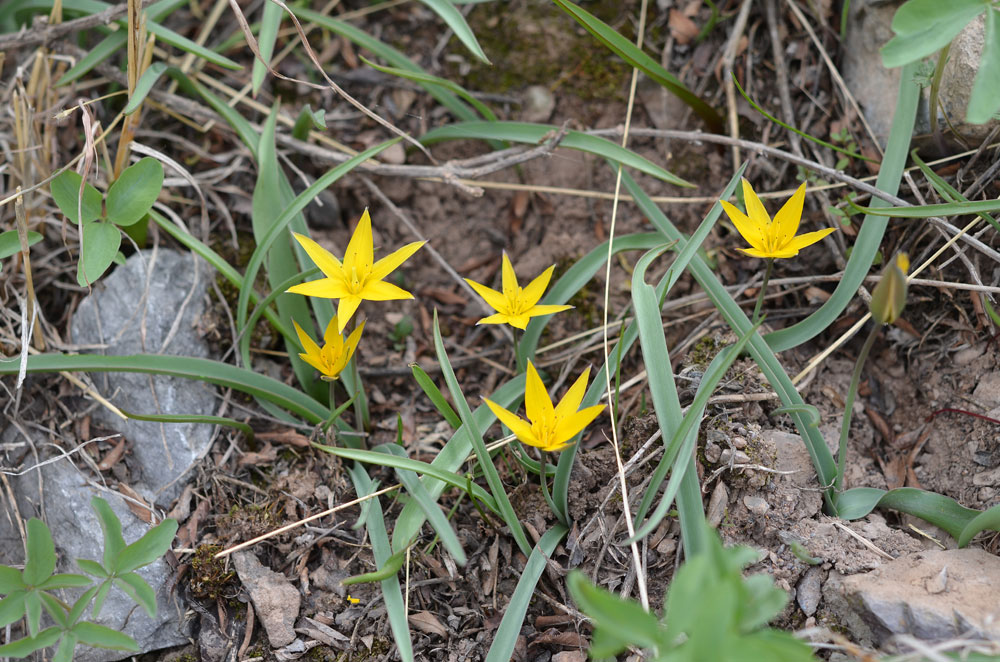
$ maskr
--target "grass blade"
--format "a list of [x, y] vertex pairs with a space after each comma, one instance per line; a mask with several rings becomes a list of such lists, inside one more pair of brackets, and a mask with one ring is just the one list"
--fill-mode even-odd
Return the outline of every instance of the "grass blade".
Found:
[[257, 38], [259, 51], [262, 59], [254, 58], [252, 73], [252, 95], [256, 97], [267, 73], [284, 13], [283, 9], [275, 3], [265, 0], [262, 15], [259, 32]]
[[448, 422], [453, 428], [458, 429], [462, 424], [461, 420], [449, 403], [448, 403], [443, 394], [430, 377], [418, 364], [415, 363], [410, 366], [414, 377], [418, 384], [434, 405], [437, 410]]
[[434, 11], [443, 20], [470, 52], [483, 62], [487, 64], [491, 64], [483, 51], [476, 38], [461, 12], [455, 7], [451, 0], [419, 0]]
[[253, 429], [246, 423], [225, 417], [208, 415], [165, 414], [149, 415], [138, 414], [120, 409], [123, 414], [133, 420], [169, 423], [184, 423], [218, 425], [233, 428], [242, 432], [252, 447], [254, 443], [254, 436]]

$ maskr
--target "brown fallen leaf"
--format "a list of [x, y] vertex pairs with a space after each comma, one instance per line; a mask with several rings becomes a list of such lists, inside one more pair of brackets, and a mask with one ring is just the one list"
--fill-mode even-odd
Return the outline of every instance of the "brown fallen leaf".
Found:
[[257, 440], [282, 444], [303, 448], [309, 447], [310, 443], [307, 437], [293, 430], [286, 430], [282, 431], [258, 432], [255, 436]]
[[136, 517], [148, 524], [152, 524], [156, 518], [153, 511], [144, 498], [128, 485], [120, 482], [117, 486], [118, 492], [127, 497], [125, 500], [126, 505]]
[[121, 458], [124, 454], [126, 444], [126, 440], [122, 436], [115, 445], [102, 459], [98, 464], [97, 467], [102, 472], [111, 469]]
[[240, 457], [238, 461], [238, 466], [272, 464], [277, 458], [277, 450], [273, 445], [268, 442], [259, 452], [249, 452]]
[[408, 619], [410, 624], [417, 629], [427, 634], [435, 634], [442, 637], [447, 637], [448, 632], [445, 627], [435, 615], [427, 611], [422, 611], [410, 615]]
[[672, 8], [669, 12], [668, 25], [672, 36], [678, 44], [685, 45], [691, 43], [697, 36], [699, 32], [698, 26], [687, 16], [682, 12]]

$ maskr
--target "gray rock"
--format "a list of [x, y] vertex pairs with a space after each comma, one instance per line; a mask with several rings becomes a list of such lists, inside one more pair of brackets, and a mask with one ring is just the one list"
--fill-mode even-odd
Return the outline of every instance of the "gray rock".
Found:
[[[103, 538], [99, 522], [90, 505], [92, 496], [99, 496], [106, 500], [122, 522], [122, 533], [127, 543], [133, 542], [149, 530], [149, 525], [137, 518], [117, 493], [97, 486], [65, 458], [11, 479], [11, 486], [17, 498], [19, 512], [23, 518], [40, 517], [50, 526], [59, 561], [58, 572], [80, 572], [75, 559], [102, 560]], [[171, 589], [173, 572], [161, 559], [138, 571], [157, 594], [157, 614], [153, 620], [117, 587], [112, 588], [97, 620], [92, 618], [89, 611], [87, 618], [133, 637], [144, 652], [188, 643], [190, 625], [182, 621], [184, 609]], [[7, 516], [0, 518], [0, 565], [19, 565], [24, 561], [20, 535]], [[103, 662], [128, 658], [131, 654], [87, 647], [80, 645], [73, 658], [79, 662]], [[0, 438], [5, 442], [20, 440], [16, 428], [10, 426]], [[70, 601], [79, 596], [80, 590], [62, 591], [63, 599]], [[43, 448], [45, 439], [35, 439], [36, 447]], [[45, 500], [39, 497], [40, 486]]]
[[200, 620], [200, 630], [198, 638], [198, 645], [201, 662], [223, 662], [233, 647], [233, 642], [229, 641], [219, 630], [216, 622], [211, 618], [203, 614]]
[[[996, 600], [1000, 589], [1000, 559], [981, 549], [927, 550], [901, 557], [868, 573], [839, 579], [835, 590], [843, 599], [838, 601], [841, 620], [861, 640], [871, 637], [876, 645], [881, 645], [895, 634], [907, 634], [923, 640], [938, 641], [964, 636], [1000, 641], [1000, 603]], [[946, 567], [947, 581], [942, 587], [938, 578]], [[852, 623], [863, 622], [860, 632], [855, 632]]]
[[893, 37], [890, 25], [898, 4], [881, 0], [855, 0], [850, 7], [845, 42], [842, 49], [843, 59], [840, 69], [846, 84], [859, 103], [867, 121], [883, 146], [887, 141], [895, 109], [900, 80], [900, 68], [888, 69], [883, 67], [879, 49]]
[[965, 122], [966, 112], [976, 76], [979, 70], [985, 41], [985, 14], [981, 14], [978, 18], [967, 25], [952, 42], [942, 75], [939, 93], [939, 101], [942, 109], [956, 126], [958, 133], [973, 141], [983, 140], [997, 124], [995, 120], [978, 125]]
[[[160, 249], [135, 254], [109, 276], [96, 284], [93, 293], [83, 300], [73, 318], [71, 326], [73, 342], [79, 345], [107, 345], [103, 352], [110, 355], [145, 353], [177, 355], [201, 358], [208, 357], [208, 346], [194, 328], [205, 309], [208, 268], [192, 254]], [[101, 407], [94, 412], [95, 421], [124, 435], [128, 440], [137, 471], [130, 479], [131, 486], [149, 500], [163, 504], [169, 503], [184, 488], [180, 479], [195, 462], [207, 452], [213, 426], [202, 424], [166, 424], [120, 419]], [[212, 414], [215, 406], [214, 388], [200, 381], [132, 373], [108, 373], [93, 376], [100, 391], [120, 408], [137, 413]]]
[[252, 551], [241, 551], [233, 554], [234, 567], [242, 583], [247, 590], [253, 603], [257, 615], [265, 629], [271, 646], [275, 648], [286, 646], [296, 639], [294, 625], [299, 613], [301, 598], [299, 591], [282, 575], [263, 566]]
[[816, 612], [821, 598], [822, 582], [824, 572], [819, 566], [813, 566], [808, 569], [799, 582], [796, 588], [796, 600], [798, 605], [806, 616], [812, 616]]

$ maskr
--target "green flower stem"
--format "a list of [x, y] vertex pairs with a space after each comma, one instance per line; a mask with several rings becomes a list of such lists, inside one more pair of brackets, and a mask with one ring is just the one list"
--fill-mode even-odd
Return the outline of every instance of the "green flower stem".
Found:
[[520, 335], [522, 332], [517, 329], [512, 329], [512, 334], [515, 359], [516, 374], [524, 373], [526, 369], [526, 364], [525, 359], [522, 355], [520, 350], [519, 343]]
[[767, 262], [765, 272], [751, 320], [752, 324], [756, 324], [759, 319], [760, 312], [764, 299], [767, 287], [773, 268], [774, 258], [767, 258]]
[[549, 492], [547, 484], [546, 468], [547, 462], [546, 453], [543, 449], [540, 453], [540, 470], [539, 474], [542, 493], [545, 500], [552, 512], [558, 514], [557, 508]]
[[841, 429], [837, 461], [837, 472], [833, 487], [835, 492], [839, 492], [842, 486], [845, 469], [848, 437], [854, 403], [858, 389], [863, 367], [880, 330], [880, 324], [875, 324], [859, 353], [846, 399], [845, 408]]

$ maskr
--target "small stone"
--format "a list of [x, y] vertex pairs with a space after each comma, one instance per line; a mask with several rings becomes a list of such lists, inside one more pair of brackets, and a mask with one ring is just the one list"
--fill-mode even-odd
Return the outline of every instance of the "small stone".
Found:
[[978, 487], [989, 486], [1000, 484], [1000, 466], [995, 469], [975, 474], [972, 479], [973, 485]]
[[216, 622], [212, 618], [202, 614], [200, 620], [200, 629], [198, 640], [200, 659], [205, 662], [222, 662], [231, 647], [231, 642], [227, 641], [219, 630]]
[[750, 496], [745, 496], [743, 499], [744, 506], [752, 513], [759, 515], [763, 515], [770, 510], [770, 506], [766, 500], [760, 497]]
[[585, 662], [587, 659], [587, 653], [583, 651], [575, 650], [573, 651], [565, 651], [554, 654], [552, 658], [552, 662]]
[[947, 567], [943, 567], [940, 572], [933, 577], [928, 579], [925, 585], [927, 592], [931, 594], [936, 594], [944, 592], [947, 588]]
[[705, 448], [705, 459], [710, 463], [714, 464], [718, 462], [721, 456], [722, 448], [714, 442], [708, 441]]
[[263, 566], [252, 551], [241, 551], [233, 554], [234, 566], [241, 582], [247, 590], [254, 605], [257, 615], [264, 627], [272, 647], [279, 648], [292, 643], [296, 638], [294, 624], [300, 609], [301, 597], [298, 590], [293, 587], [286, 577]]
[[706, 518], [708, 523], [712, 528], [716, 528], [722, 521], [728, 501], [728, 490], [723, 482], [719, 481], [713, 490], [706, 513]]
[[546, 122], [553, 113], [555, 106], [555, 99], [553, 94], [546, 86], [538, 85], [531, 85], [525, 91], [524, 102], [521, 115], [522, 120], [528, 122]]
[[719, 459], [721, 463], [728, 464], [731, 462], [735, 464], [750, 464], [750, 457], [744, 452], [727, 448], [723, 450]]
[[817, 610], [821, 597], [822, 581], [824, 574], [823, 570], [817, 566], [813, 566], [808, 569], [799, 582], [796, 588], [796, 601], [800, 608], [806, 616], [812, 616]]
[[989, 410], [1000, 406], [1000, 371], [985, 374], [981, 377], [972, 395], [972, 399], [978, 404]]
[[749, 442], [743, 437], [739, 436], [734, 436], [731, 440], [732, 445], [737, 449], [742, 450], [746, 448]]

